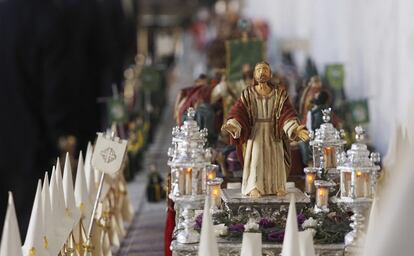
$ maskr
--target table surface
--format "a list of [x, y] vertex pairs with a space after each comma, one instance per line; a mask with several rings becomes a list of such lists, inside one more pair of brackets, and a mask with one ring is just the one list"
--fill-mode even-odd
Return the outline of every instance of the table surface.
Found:
[[275, 195], [265, 196], [258, 198], [252, 198], [246, 195], [242, 195], [240, 189], [222, 189], [221, 197], [224, 202], [230, 204], [268, 204], [266, 205], [273, 204], [290, 204], [290, 196], [294, 193], [296, 203], [303, 203], [305, 204], [310, 203], [310, 199], [303, 192], [297, 188], [289, 188], [285, 196], [277, 196]]
[[[343, 255], [345, 247], [344, 244], [315, 244], [314, 246], [316, 254], [322, 256], [332, 256]], [[199, 243], [191, 244], [182, 244], [174, 240], [171, 244], [171, 248], [173, 252], [173, 255], [178, 256], [186, 255], [187, 256], [198, 255]], [[241, 242], [233, 241], [229, 241], [218, 238], [218, 243], [219, 251], [220, 255], [240, 255], [241, 246]], [[282, 244], [274, 243], [262, 243], [262, 251], [263, 255], [271, 256], [281, 254]]]

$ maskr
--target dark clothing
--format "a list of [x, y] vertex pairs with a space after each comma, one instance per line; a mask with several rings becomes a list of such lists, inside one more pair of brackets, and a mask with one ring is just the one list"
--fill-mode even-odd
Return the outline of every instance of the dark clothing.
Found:
[[125, 32], [122, 28], [125, 21], [120, 0], [0, 0], [0, 112], [2, 120], [0, 128], [0, 231], [2, 227], [7, 204], [7, 190], [13, 191], [22, 237], [26, 232], [38, 178], [43, 178], [45, 171], [50, 169], [59, 153], [58, 140], [61, 136], [74, 135], [77, 139], [78, 149], [85, 148], [88, 140], [94, 140], [97, 131], [103, 130], [101, 106], [97, 102], [97, 97], [111, 95], [110, 85], [114, 82], [120, 83], [127, 47]]
[[2, 0], [0, 4], [0, 74], [0, 108], [2, 120], [0, 131], [0, 222], [2, 227], [7, 204], [7, 191], [11, 189], [13, 193], [22, 236], [24, 236], [29, 219], [38, 177], [43, 177], [45, 170], [50, 169], [50, 159], [56, 157], [57, 153], [54, 140], [66, 125], [68, 115], [67, 100], [66, 93], [71, 93], [60, 89], [61, 80], [65, 79], [61, 60], [65, 52], [64, 46], [59, 29], [60, 22], [58, 13], [49, 2], [41, 0]]

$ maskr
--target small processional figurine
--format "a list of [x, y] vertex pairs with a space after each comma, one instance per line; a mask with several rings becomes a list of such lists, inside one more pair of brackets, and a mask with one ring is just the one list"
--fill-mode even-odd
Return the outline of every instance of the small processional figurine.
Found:
[[241, 96], [233, 106], [230, 112], [227, 120], [222, 129], [231, 134], [231, 143], [236, 145], [238, 156], [243, 167], [242, 194], [254, 197], [260, 197], [264, 195], [271, 195], [284, 196], [286, 193], [286, 181], [291, 162], [289, 144], [290, 140], [301, 140], [305, 141], [309, 139], [309, 134], [305, 127], [299, 124], [296, 113], [289, 100], [287, 93], [284, 89], [276, 87], [270, 82], [272, 73], [269, 64], [265, 62], [261, 62], [255, 65], [254, 74], [254, 82], [243, 91]]

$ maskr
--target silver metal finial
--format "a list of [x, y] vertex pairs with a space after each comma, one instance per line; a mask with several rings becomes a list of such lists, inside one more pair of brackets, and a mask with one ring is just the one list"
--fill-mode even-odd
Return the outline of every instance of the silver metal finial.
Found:
[[357, 142], [362, 142], [360, 141], [364, 140], [365, 130], [361, 127], [363, 126], [356, 126], [355, 129], [356, 134], [355, 137]]
[[190, 107], [187, 111], [187, 119], [190, 120], [194, 120], [196, 112], [194, 108]]
[[370, 155], [370, 159], [375, 165], [375, 163], [379, 163], [381, 159], [380, 154], [381, 153], [376, 152], [372, 152]]
[[331, 119], [331, 108], [326, 108], [328, 109], [324, 109], [322, 110], [323, 116], [323, 121], [326, 123], [330, 121]]

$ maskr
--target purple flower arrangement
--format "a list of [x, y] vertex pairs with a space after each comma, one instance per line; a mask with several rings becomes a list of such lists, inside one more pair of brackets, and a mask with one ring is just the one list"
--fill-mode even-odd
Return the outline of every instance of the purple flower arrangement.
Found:
[[[297, 215], [297, 221], [299, 230], [303, 230], [303, 225], [305, 221], [308, 222], [312, 219], [319, 222], [318, 227], [315, 231], [314, 241], [321, 244], [334, 243], [339, 243], [343, 242], [345, 234], [350, 231], [349, 224], [349, 217], [347, 213], [338, 209], [322, 216], [313, 214], [311, 210], [305, 209]], [[263, 240], [265, 241], [279, 243], [283, 243], [285, 229], [287, 210], [274, 218], [261, 218], [258, 222], [253, 224], [258, 225], [258, 232], [262, 232]], [[246, 219], [242, 219], [243, 215], [241, 215], [231, 219], [227, 216], [218, 216], [217, 224], [225, 224], [228, 229], [228, 233], [225, 237], [230, 240], [239, 241], [245, 231], [245, 227]], [[200, 231], [202, 226], [202, 222], [203, 214], [199, 214], [195, 219], [194, 229]], [[324, 230], [329, 230], [329, 232], [325, 232]]]
[[195, 222], [194, 229], [197, 230], [201, 230], [202, 224], [203, 215], [202, 213], [200, 214], [195, 218]]
[[276, 226], [276, 223], [271, 220], [266, 218], [262, 218], [259, 222], [259, 226], [261, 230], [262, 229], [272, 228]]
[[302, 226], [302, 225], [307, 218], [306, 217], [303, 213], [301, 213], [297, 215], [297, 220], [299, 228], [300, 230]]
[[243, 233], [245, 228], [244, 229], [244, 224], [240, 224], [242, 223], [238, 224], [230, 224], [228, 227], [228, 231], [231, 233], [241, 233], [239, 234]]
[[285, 231], [284, 230], [280, 230], [278, 231], [274, 231], [267, 234], [267, 240], [273, 242], [282, 243], [284, 238]]

